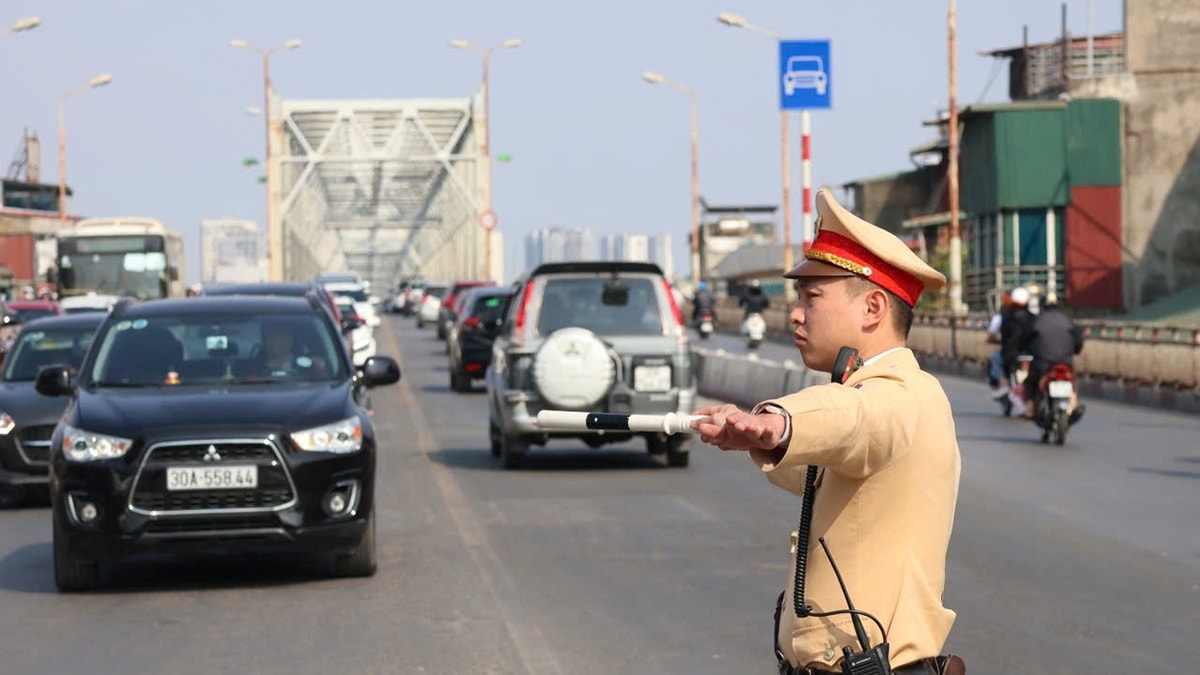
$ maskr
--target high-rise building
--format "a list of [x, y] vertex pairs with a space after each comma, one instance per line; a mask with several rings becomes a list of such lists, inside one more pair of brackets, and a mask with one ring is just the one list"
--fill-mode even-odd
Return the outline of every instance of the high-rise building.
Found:
[[600, 243], [600, 258], [606, 260], [653, 262], [659, 265], [666, 276], [672, 277], [674, 273], [671, 246], [671, 236], [667, 234], [654, 235], [638, 234], [617, 234], [615, 235], [602, 235]]
[[544, 263], [589, 260], [594, 260], [594, 249], [591, 231], [585, 228], [574, 228], [556, 227], [537, 230], [528, 235], [526, 241], [526, 266], [531, 268]]
[[658, 264], [667, 278], [670, 279], [674, 278], [675, 273], [673, 261], [672, 244], [672, 236], [669, 234], [661, 234], [650, 237], [649, 248], [649, 260]]
[[231, 218], [205, 219], [201, 224], [201, 279], [204, 284], [261, 282], [269, 279], [269, 267], [267, 234], [259, 229], [255, 221]]

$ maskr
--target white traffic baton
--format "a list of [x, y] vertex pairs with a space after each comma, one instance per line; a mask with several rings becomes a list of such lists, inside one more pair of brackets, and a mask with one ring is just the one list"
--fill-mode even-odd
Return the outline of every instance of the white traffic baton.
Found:
[[670, 435], [697, 433], [692, 424], [699, 421], [709, 420], [709, 416], [689, 415], [681, 415], [676, 413], [656, 414], [635, 414], [582, 412], [551, 410], [542, 410], [537, 415], [537, 425], [540, 429], [548, 431], [603, 431], [658, 432]]

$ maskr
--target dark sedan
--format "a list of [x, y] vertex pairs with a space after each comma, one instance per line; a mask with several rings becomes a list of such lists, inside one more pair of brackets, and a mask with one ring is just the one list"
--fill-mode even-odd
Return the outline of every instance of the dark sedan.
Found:
[[457, 392], [470, 391], [472, 380], [484, 379], [487, 368], [491, 362], [493, 344], [500, 330], [512, 292], [510, 288], [505, 287], [483, 286], [470, 289], [463, 300], [463, 309], [451, 330], [449, 338], [450, 364], [450, 387]]
[[3, 360], [0, 364], [0, 494], [18, 499], [38, 497], [44, 500], [46, 495], [51, 437], [66, 405], [66, 400], [49, 398], [39, 395], [35, 389], [35, 379], [41, 368], [58, 364], [78, 369], [97, 329], [104, 319], [103, 313], [35, 319], [23, 325], [10, 350], [0, 355]]
[[[374, 491], [376, 439], [371, 419], [356, 397], [353, 368], [332, 319], [319, 297], [206, 297], [119, 304], [101, 326], [77, 376], [67, 368], [43, 368], [36, 381], [39, 393], [74, 397], [51, 443], [51, 491], [55, 580], [60, 590], [84, 589], [97, 584], [99, 564], [114, 563], [144, 552], [176, 553], [270, 551], [333, 554], [337, 575], [368, 576], [375, 573]], [[362, 380], [368, 386], [394, 383], [401, 377], [395, 360], [375, 356], [363, 365]]]

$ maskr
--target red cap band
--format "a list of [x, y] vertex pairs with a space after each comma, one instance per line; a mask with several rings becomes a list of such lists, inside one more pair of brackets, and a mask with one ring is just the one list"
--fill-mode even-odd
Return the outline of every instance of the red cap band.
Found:
[[807, 259], [816, 260], [842, 268], [864, 277], [895, 294], [911, 306], [915, 305], [925, 285], [922, 280], [888, 263], [852, 239], [828, 230], [819, 232], [811, 247], [805, 254]]

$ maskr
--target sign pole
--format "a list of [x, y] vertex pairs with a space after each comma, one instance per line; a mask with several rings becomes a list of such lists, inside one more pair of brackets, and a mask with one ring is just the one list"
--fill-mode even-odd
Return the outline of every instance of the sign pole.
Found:
[[[782, 179], [782, 199], [783, 239], [784, 246], [783, 255], [784, 262], [783, 267], [784, 272], [790, 271], [794, 265], [793, 256], [793, 241], [791, 195], [789, 121], [789, 111], [783, 108], [781, 115]], [[792, 290], [790, 285], [784, 283], [784, 301], [789, 307], [792, 303]]]
[[802, 137], [801, 141], [802, 161], [802, 186], [804, 251], [807, 252], [811, 245], [813, 237], [812, 198], [811, 191], [811, 117], [809, 109], [804, 109], [801, 114]]

